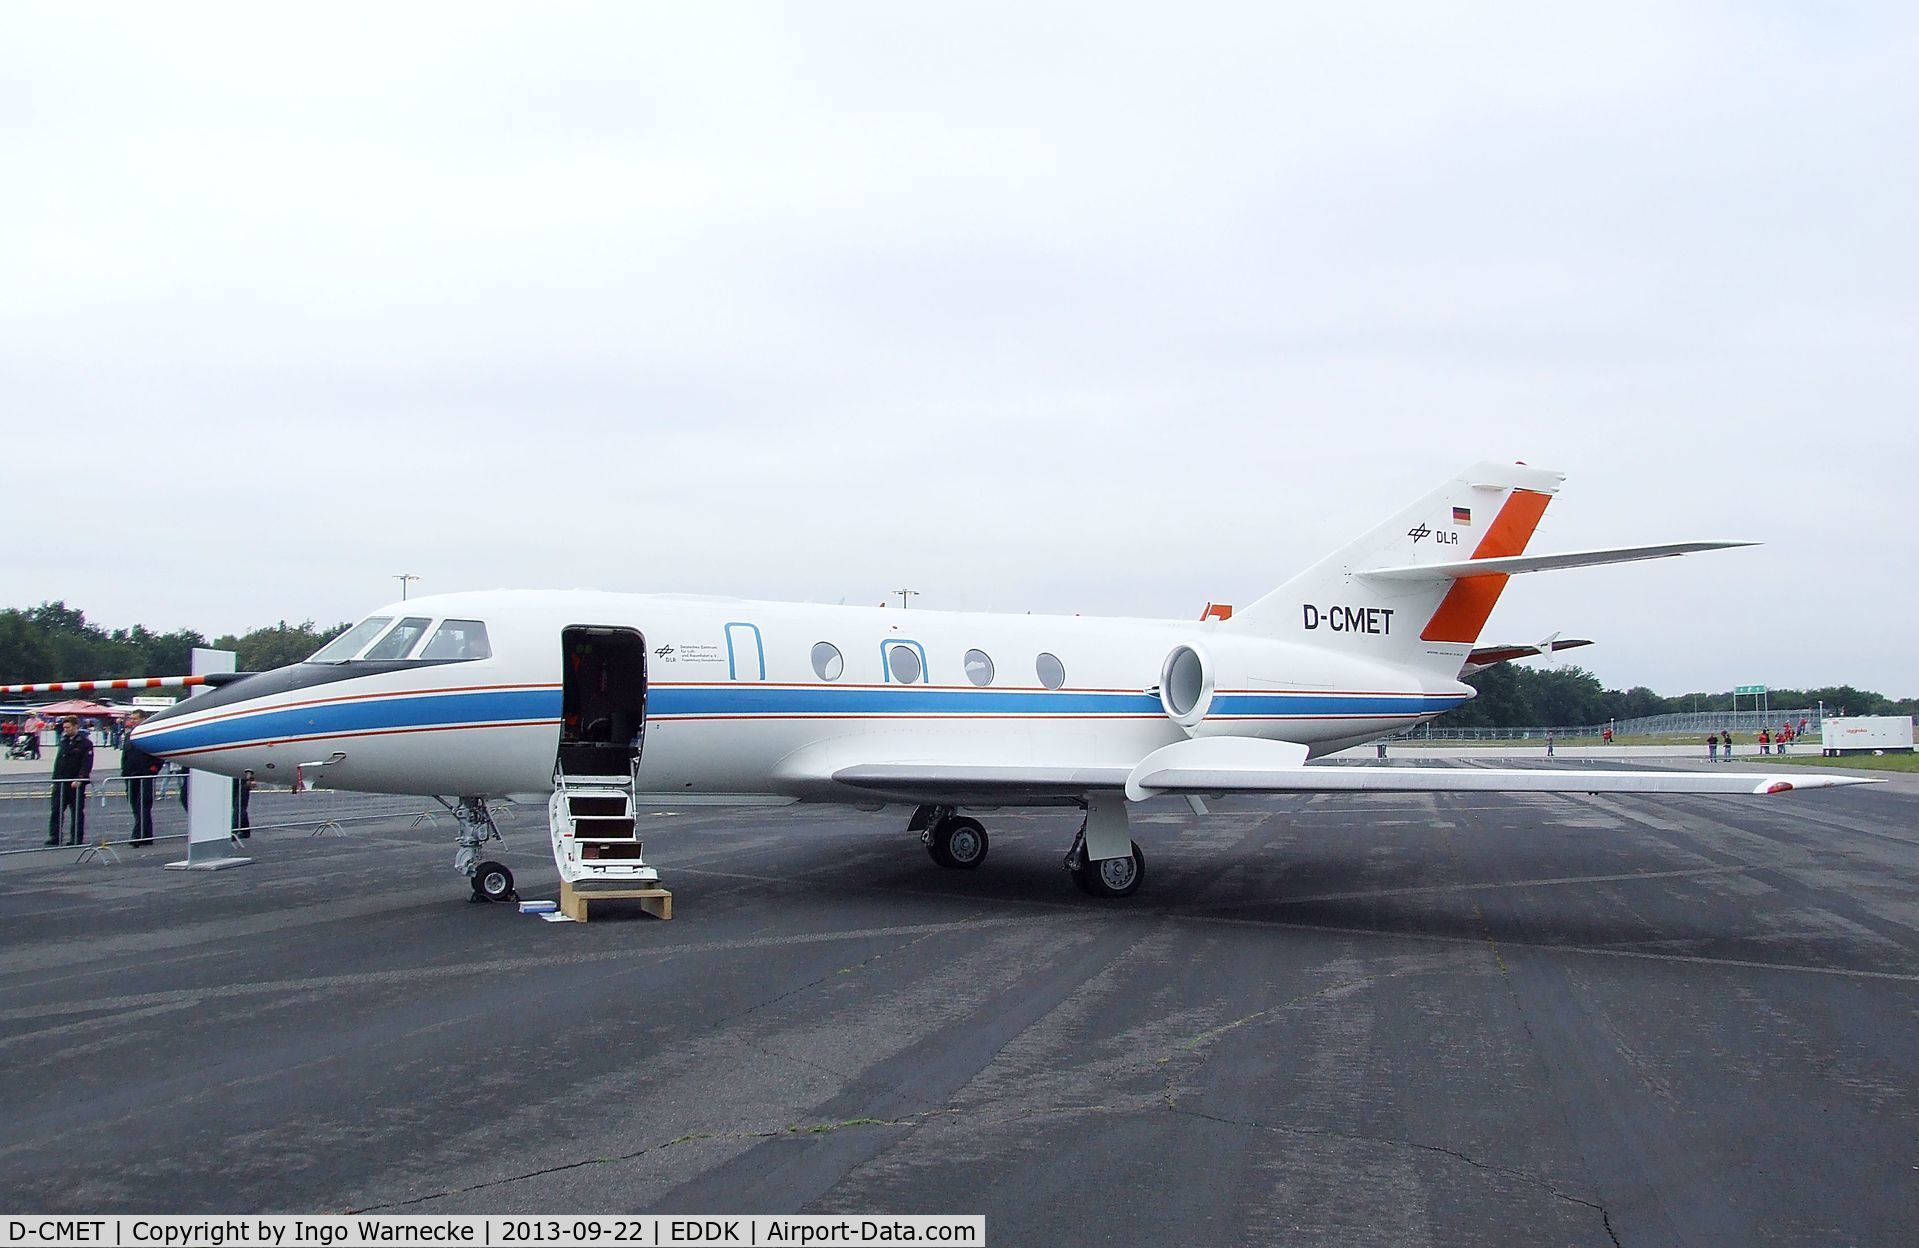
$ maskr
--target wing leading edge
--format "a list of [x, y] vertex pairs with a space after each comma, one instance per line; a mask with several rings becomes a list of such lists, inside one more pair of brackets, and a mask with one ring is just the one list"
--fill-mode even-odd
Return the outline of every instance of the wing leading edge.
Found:
[[1736, 772], [1662, 772], [1589, 769], [1510, 769], [1359, 765], [1306, 767], [1306, 746], [1255, 738], [1213, 737], [1181, 741], [1154, 751], [1134, 766], [1045, 767], [1025, 764], [878, 762], [843, 767], [832, 773], [831, 780], [852, 788], [898, 796], [933, 793], [982, 800], [1038, 797], [1055, 798], [1122, 789], [1133, 801], [1166, 794], [1386, 792], [1522, 792], [1773, 795], [1790, 791], [1879, 783], [1883, 781], [1845, 776]]

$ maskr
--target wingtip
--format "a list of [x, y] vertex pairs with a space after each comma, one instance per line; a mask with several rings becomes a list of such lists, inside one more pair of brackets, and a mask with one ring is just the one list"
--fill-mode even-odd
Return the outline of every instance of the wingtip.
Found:
[[1813, 776], [1792, 778], [1769, 776], [1761, 779], [1753, 790], [1754, 795], [1772, 795], [1797, 790], [1887, 783], [1885, 779], [1848, 776]]

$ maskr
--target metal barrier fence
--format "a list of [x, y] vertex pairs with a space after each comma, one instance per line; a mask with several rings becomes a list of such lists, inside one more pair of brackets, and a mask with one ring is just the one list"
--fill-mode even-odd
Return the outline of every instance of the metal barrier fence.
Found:
[[[86, 843], [80, 846], [83, 859], [115, 846], [131, 844], [131, 807], [125, 785], [144, 778], [102, 774], [84, 781], [54, 781], [48, 776], [0, 778], [0, 857], [75, 849], [74, 844], [46, 845], [55, 784], [85, 785]], [[305, 831], [313, 836], [343, 830], [347, 825], [412, 816], [414, 825], [437, 822], [443, 810], [422, 805], [419, 798], [319, 789], [298, 792], [282, 787], [256, 786], [249, 797], [247, 823], [230, 826], [229, 836], [265, 831]], [[185, 840], [185, 811], [181, 796], [186, 774], [170, 770], [154, 777], [154, 840]]]
[[1391, 740], [1431, 741], [1518, 740], [1543, 740], [1550, 732], [1556, 739], [1599, 738], [1609, 726], [1616, 736], [1698, 736], [1730, 730], [1736, 733], [1755, 734], [1762, 728], [1776, 729], [1788, 723], [1797, 729], [1802, 719], [1806, 722], [1805, 736], [1812, 737], [1819, 732], [1820, 712], [1818, 708], [1773, 708], [1768, 711], [1746, 711], [1688, 712], [1624, 719], [1598, 724], [1513, 727], [1481, 727], [1449, 725], [1442, 721], [1415, 726], [1394, 735]]

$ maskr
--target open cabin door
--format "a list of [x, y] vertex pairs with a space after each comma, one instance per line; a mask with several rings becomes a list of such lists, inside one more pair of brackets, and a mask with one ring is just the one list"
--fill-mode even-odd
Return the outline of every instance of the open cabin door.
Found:
[[570, 626], [563, 630], [562, 720], [549, 820], [556, 865], [568, 885], [615, 885], [657, 881], [657, 872], [644, 863], [634, 815], [634, 794], [645, 733], [646, 649], [642, 635], [634, 629], [608, 626]]
[[573, 626], [563, 629], [563, 688], [561, 732], [557, 770], [561, 775], [606, 777], [630, 774], [641, 753], [644, 732], [646, 689], [646, 647], [641, 633], [630, 628], [599, 626]]

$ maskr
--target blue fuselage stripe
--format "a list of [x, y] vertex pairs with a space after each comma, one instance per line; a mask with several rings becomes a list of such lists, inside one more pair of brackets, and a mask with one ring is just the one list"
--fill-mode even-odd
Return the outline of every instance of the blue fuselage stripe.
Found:
[[[952, 689], [903, 686], [894, 688], [778, 686], [743, 683], [711, 686], [655, 686], [648, 694], [647, 718], [859, 716], [1156, 716], [1162, 713], [1158, 697], [1147, 693]], [[158, 753], [177, 753], [284, 739], [558, 720], [562, 705], [559, 689], [515, 689], [421, 696], [400, 694], [301, 707], [258, 710], [203, 723], [186, 723], [145, 734], [143, 744]], [[1464, 699], [1460, 694], [1218, 694], [1207, 718], [1395, 718], [1437, 714]]]

